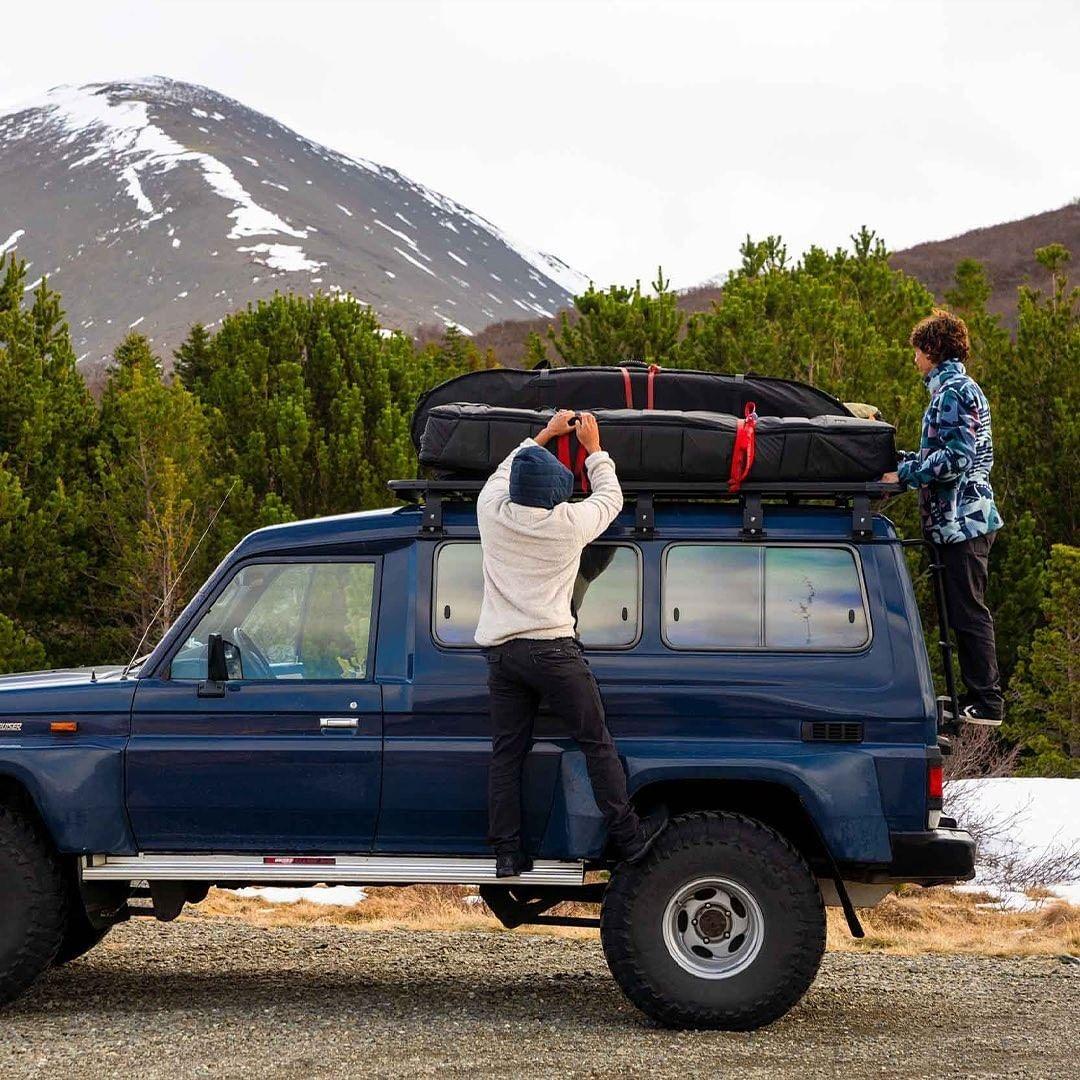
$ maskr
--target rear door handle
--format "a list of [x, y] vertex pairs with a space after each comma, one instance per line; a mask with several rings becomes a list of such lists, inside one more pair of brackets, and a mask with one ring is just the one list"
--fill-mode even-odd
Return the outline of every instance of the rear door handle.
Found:
[[333, 730], [356, 730], [359, 726], [359, 717], [322, 717], [320, 720], [320, 729], [324, 731]]

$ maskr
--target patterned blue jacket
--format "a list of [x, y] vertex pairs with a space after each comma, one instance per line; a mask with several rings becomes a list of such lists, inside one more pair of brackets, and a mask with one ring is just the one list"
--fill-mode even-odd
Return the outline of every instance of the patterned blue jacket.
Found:
[[990, 482], [993, 454], [990, 410], [985, 395], [960, 362], [954, 359], [939, 364], [926, 378], [931, 400], [923, 419], [919, 454], [907, 453], [898, 468], [900, 482], [907, 488], [920, 488], [920, 506], [924, 531], [933, 542], [941, 544], [957, 543], [998, 530], [1002, 525]]

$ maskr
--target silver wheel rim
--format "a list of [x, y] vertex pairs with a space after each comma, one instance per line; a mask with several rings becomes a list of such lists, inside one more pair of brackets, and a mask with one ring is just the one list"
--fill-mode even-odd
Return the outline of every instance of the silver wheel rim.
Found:
[[728, 879], [708, 877], [696, 880], [680, 888], [668, 903], [663, 916], [663, 936], [668, 952], [680, 967], [697, 977], [711, 979], [729, 978], [746, 969], [758, 956], [764, 937], [764, 920], [759, 906], [752, 894], [744, 887]]

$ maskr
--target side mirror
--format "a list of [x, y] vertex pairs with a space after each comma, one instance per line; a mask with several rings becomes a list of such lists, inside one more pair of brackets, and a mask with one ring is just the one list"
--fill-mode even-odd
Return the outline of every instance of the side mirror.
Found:
[[226, 657], [225, 644], [221, 634], [217, 633], [211, 633], [208, 639], [208, 658], [207, 677], [210, 682], [226, 682], [229, 677]]
[[207, 653], [207, 680], [198, 684], [197, 693], [199, 697], [224, 697], [226, 692], [225, 685], [228, 679], [228, 675], [225, 646], [222, 636], [218, 633], [213, 633], [208, 636]]

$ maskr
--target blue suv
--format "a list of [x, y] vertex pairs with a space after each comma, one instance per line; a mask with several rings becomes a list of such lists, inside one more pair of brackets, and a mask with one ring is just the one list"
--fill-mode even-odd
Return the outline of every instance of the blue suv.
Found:
[[[972, 877], [974, 844], [941, 814], [942, 726], [920, 619], [901, 541], [889, 521], [868, 511], [875, 485], [850, 485], [850, 492], [749, 488], [737, 500], [704, 500], [690, 488], [627, 492], [627, 510], [585, 554], [574, 598], [577, 625], [640, 811], [666, 807], [670, 822], [644, 862], [613, 864], [580, 751], [551, 714], [541, 714], [523, 776], [526, 841], [535, 868], [515, 879], [496, 880], [485, 838], [489, 739], [485, 659], [472, 640], [482, 592], [481, 557], [470, 483], [396, 482], [406, 506], [261, 529], [244, 539], [211, 575], [151, 654], [127, 668], [46, 672], [0, 678], [0, 1001], [12, 999], [46, 968], [88, 951], [118, 921], [143, 913], [170, 920], [214, 885], [472, 883], [503, 924], [597, 924], [612, 973], [632, 1002], [665, 1025], [749, 1029], [774, 1020], [796, 1003], [816, 975], [825, 944], [825, 905], [842, 905], [853, 933], [862, 934], [855, 908], [872, 905], [898, 882], [945, 883]], [[600, 905], [599, 919], [566, 917], [550, 910], [563, 901]]]

